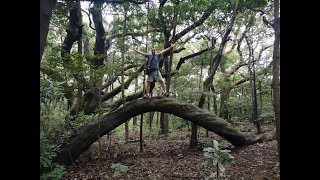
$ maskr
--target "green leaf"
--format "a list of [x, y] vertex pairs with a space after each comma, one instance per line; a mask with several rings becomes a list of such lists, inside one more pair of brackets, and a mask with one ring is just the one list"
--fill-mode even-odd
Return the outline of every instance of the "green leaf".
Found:
[[120, 171], [114, 171], [114, 172], [113, 176], [117, 176], [121, 174]]
[[209, 165], [209, 163], [210, 162], [206, 161], [201, 164], [205, 166]]
[[124, 165], [121, 165], [120, 168], [120, 172], [124, 172], [128, 171], [128, 167]]
[[203, 151], [208, 152], [214, 152], [214, 149], [210, 147], [207, 147], [203, 149]]
[[225, 150], [221, 150], [221, 152], [227, 153], [232, 152], [230, 150], [226, 149]]
[[233, 159], [223, 159], [221, 162], [222, 165], [224, 166], [225, 165], [233, 162]]
[[213, 158], [213, 154], [205, 152], [204, 155], [206, 157]]
[[219, 149], [219, 143], [215, 140], [213, 140], [213, 145], [215, 149]]
[[214, 158], [211, 160], [212, 164], [216, 165], [218, 161], [218, 158]]
[[114, 169], [120, 165], [120, 163], [116, 163], [115, 165], [113, 162], [111, 168]]
[[224, 174], [225, 170], [225, 168], [219, 161], [218, 166], [219, 171], [223, 172]]
[[217, 173], [218, 172], [214, 172], [210, 174], [209, 178], [213, 178], [216, 177]]

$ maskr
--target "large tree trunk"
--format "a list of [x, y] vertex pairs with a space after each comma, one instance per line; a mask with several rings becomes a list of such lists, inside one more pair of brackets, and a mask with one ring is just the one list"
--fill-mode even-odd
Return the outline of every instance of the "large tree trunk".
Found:
[[94, 2], [94, 4], [93, 8], [90, 9], [94, 23], [95, 28], [96, 30], [96, 34], [94, 51], [94, 55], [99, 56], [94, 58], [93, 57], [93, 62], [92, 62], [95, 68], [99, 68], [100, 66], [104, 65], [104, 60], [105, 46], [104, 48], [105, 42], [105, 32], [103, 24], [102, 11], [102, 7], [103, 3], [101, 2]]
[[259, 135], [260, 136], [247, 137], [232, 125], [214, 114], [206, 110], [178, 100], [174, 98], [154, 97], [156, 98], [149, 98], [137, 99], [129, 102], [116, 110], [109, 113], [100, 118], [100, 132], [98, 127], [98, 120], [87, 124], [81, 127], [72, 137], [58, 155], [56, 161], [60, 164], [69, 165], [80, 156], [79, 155], [89, 148], [91, 144], [97, 141], [98, 135], [101, 137], [119, 126], [135, 116], [143, 113], [155, 111], [163, 112], [173, 114], [186, 120], [190, 121], [223, 137], [228, 141], [235, 146], [242, 146], [260, 142], [267, 139], [271, 139], [271, 135], [267, 134]]
[[47, 35], [49, 30], [50, 20], [52, 15], [52, 11], [56, 3], [56, 0], [40, 0], [40, 63], [42, 58], [43, 53], [47, 38]]
[[71, 49], [74, 43], [80, 39], [82, 35], [83, 29], [82, 30], [83, 25], [80, 23], [82, 22], [81, 9], [80, 2], [74, 2], [70, 4], [69, 17], [69, 24], [67, 29], [66, 30], [67, 34], [63, 42], [62, 48], [61, 51], [61, 56], [63, 61], [66, 62], [65, 64], [70, 61], [70, 55]]
[[[81, 9], [80, 2], [74, 2], [70, 4], [69, 17], [69, 24], [67, 29], [66, 30], [67, 34], [63, 42], [61, 50], [61, 57], [65, 68], [68, 69], [69, 64], [70, 60], [70, 55], [72, 47], [73, 46], [75, 42], [80, 40], [82, 35], [82, 28], [81, 21], [82, 23]], [[78, 107], [81, 100], [75, 96], [74, 95], [70, 87], [66, 86], [65, 91], [66, 92], [65, 95], [66, 98], [68, 103], [68, 111], [69, 109], [71, 115], [76, 115], [78, 111]], [[79, 77], [79, 74], [75, 73], [73, 73], [74, 78], [75, 77]], [[80, 82], [78, 83], [82, 83], [84, 82]]]

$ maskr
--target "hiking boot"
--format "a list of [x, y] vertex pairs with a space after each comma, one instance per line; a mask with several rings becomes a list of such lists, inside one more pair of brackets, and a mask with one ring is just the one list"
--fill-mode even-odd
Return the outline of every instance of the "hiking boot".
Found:
[[144, 94], [144, 96], [142, 97], [147, 98], [151, 96], [148, 94]]

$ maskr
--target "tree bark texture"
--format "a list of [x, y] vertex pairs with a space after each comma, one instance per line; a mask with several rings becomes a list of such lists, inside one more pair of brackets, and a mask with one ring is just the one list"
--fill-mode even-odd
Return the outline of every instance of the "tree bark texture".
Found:
[[104, 65], [104, 60], [105, 46], [104, 48], [105, 42], [105, 32], [103, 24], [102, 11], [102, 7], [103, 3], [99, 2], [95, 2], [93, 8], [90, 9], [93, 19], [95, 28], [96, 30], [96, 35], [94, 51], [94, 55], [98, 56], [94, 58], [92, 64], [97, 68], [103, 65]]
[[276, 129], [278, 148], [278, 153], [279, 163], [280, 161], [280, 18], [279, 14], [280, 4], [279, 0], [275, 0], [274, 3], [274, 19], [275, 19], [274, 23], [275, 37], [273, 55], [273, 78], [272, 82], [273, 92], [273, 97], [274, 103], [273, 103], [275, 115], [276, 123]]
[[234, 126], [205, 109], [200, 108], [188, 103], [180, 101], [174, 98], [153, 97], [151, 98], [147, 98], [137, 99], [127, 103], [116, 110], [109, 113], [100, 118], [100, 132], [98, 126], [98, 120], [87, 124], [81, 127], [72, 137], [62, 149], [61, 153], [58, 154], [56, 161], [60, 164], [69, 165], [80, 156], [80, 154], [89, 148], [91, 144], [97, 141], [99, 131], [100, 133], [100, 137], [108, 133], [133, 117], [143, 113], [155, 111], [163, 112], [173, 114], [186, 120], [190, 121], [223, 137], [228, 141], [235, 146], [243, 146], [270, 139], [272, 138], [267, 134], [262, 134], [258, 136], [248, 137], [237, 129]]
[[[210, 64], [210, 69], [209, 74], [205, 81], [204, 80], [203, 86], [204, 92], [209, 92], [210, 90], [210, 85], [212, 84], [213, 80], [213, 78], [221, 61], [222, 57], [223, 50], [228, 40], [229, 35], [231, 31], [236, 18], [238, 6], [239, 4], [239, 0], [236, 0], [234, 9], [233, 14], [231, 18], [230, 23], [227, 28], [225, 33], [223, 36], [219, 49], [217, 54], [212, 61], [210, 58], [210, 62], [213, 64]], [[200, 96], [199, 105], [204, 106], [200, 104], [202, 104], [204, 103], [206, 94], [204, 93]]]
[[49, 30], [50, 20], [52, 15], [52, 11], [56, 3], [56, 0], [40, 0], [40, 63], [42, 58], [43, 53], [47, 38], [47, 35]]
[[69, 24], [67, 29], [66, 30], [67, 34], [63, 42], [62, 48], [61, 51], [61, 55], [62, 59], [64, 62], [68, 62], [70, 57], [69, 56], [71, 49], [73, 45], [76, 41], [80, 40], [81, 37], [83, 32], [83, 28], [82, 30], [83, 25], [81, 25], [82, 20], [80, 3], [73, 2], [69, 11]]

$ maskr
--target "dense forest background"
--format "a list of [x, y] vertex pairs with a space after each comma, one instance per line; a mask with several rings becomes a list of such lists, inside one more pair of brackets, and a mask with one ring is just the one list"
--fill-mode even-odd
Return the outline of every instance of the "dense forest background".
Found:
[[[114, 137], [116, 142], [121, 145], [136, 140], [141, 144], [135, 147], [142, 153], [146, 143], [144, 136], [153, 135], [166, 138], [178, 131], [186, 131], [181, 137], [187, 139], [189, 148], [202, 148], [201, 136], [209, 138], [216, 133], [232, 143], [228, 146], [246, 145], [276, 139], [278, 159], [280, 159], [280, 17], [279, 1], [259, 0], [214, 0], [198, 0], [186, 1], [172, 0], [148, 1], [144, 0], [64, 1], [42, 0], [40, 4], [40, 157], [41, 179], [61, 178], [67, 173], [67, 167], [94, 143], [98, 143], [98, 160], [97, 168], [101, 166], [101, 152], [105, 145], [100, 139]], [[170, 98], [158, 97], [161, 93], [158, 82], [154, 84], [151, 99], [143, 98], [146, 76], [143, 71], [146, 61], [144, 57], [131, 51], [132, 47], [146, 53], [150, 53], [152, 47], [156, 47], [159, 52], [174, 43], [176, 47], [161, 58], [160, 67], [170, 93]], [[247, 139], [235, 129], [243, 130], [242, 126], [251, 126], [258, 140]], [[204, 108], [211, 118], [199, 117]], [[265, 138], [267, 133], [271, 133], [273, 137]], [[192, 107], [187, 111], [182, 111], [184, 107]], [[121, 170], [127, 168], [118, 164]], [[229, 134], [235, 135], [230, 139]], [[110, 118], [116, 125], [112, 124]]]

